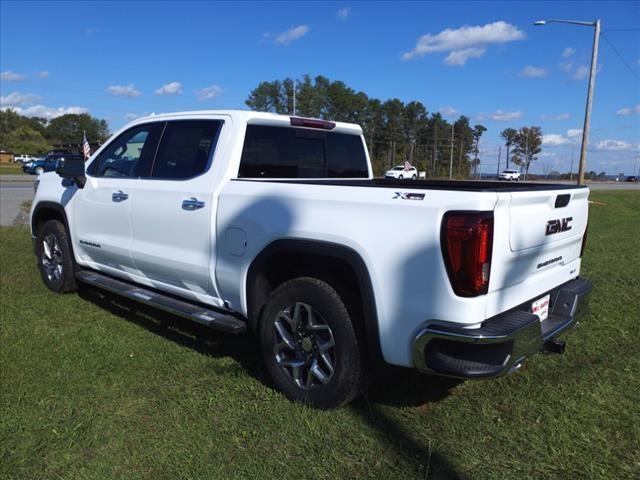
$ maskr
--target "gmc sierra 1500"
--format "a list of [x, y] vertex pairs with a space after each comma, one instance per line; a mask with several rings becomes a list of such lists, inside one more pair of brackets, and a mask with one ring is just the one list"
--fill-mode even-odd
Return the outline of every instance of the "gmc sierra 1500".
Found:
[[381, 362], [415, 368], [423, 372], [462, 378], [496, 376], [518, 369], [526, 357], [542, 349], [558, 350], [564, 345], [555, 338], [583, 316], [591, 283], [579, 277], [587, 225], [589, 189], [583, 187], [525, 183], [374, 180], [361, 128], [357, 125], [255, 112], [231, 111], [201, 111], [151, 116], [137, 120], [120, 130], [85, 163], [78, 159], [61, 160], [55, 172], [40, 174], [31, 213], [32, 234], [43, 281], [54, 292], [72, 292], [78, 280], [230, 333], [253, 332], [259, 337], [263, 360], [276, 386], [288, 397], [321, 408], [333, 408], [352, 400], [361, 390], [365, 375]]

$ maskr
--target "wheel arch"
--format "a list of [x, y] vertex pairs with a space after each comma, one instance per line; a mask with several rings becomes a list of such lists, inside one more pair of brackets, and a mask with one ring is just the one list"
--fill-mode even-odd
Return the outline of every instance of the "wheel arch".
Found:
[[30, 221], [31, 225], [31, 231], [35, 251], [35, 240], [40, 229], [48, 220], [59, 220], [64, 226], [69, 237], [69, 243], [73, 258], [75, 258], [73, 247], [73, 243], [71, 240], [71, 234], [67, 218], [66, 212], [61, 204], [49, 201], [42, 201], [37, 204], [33, 210]]
[[[358, 310], [360, 320], [355, 327], [360, 329], [364, 339], [368, 358], [372, 365], [379, 365], [383, 359], [379, 340], [378, 319], [372, 281], [367, 267], [360, 254], [351, 248], [343, 245], [324, 241], [297, 239], [282, 239], [274, 241], [265, 247], [253, 260], [248, 270], [246, 281], [246, 300], [249, 329], [256, 333], [261, 312], [270, 293], [285, 281], [298, 276], [316, 276], [335, 287], [336, 283], [343, 286], [352, 282], [357, 289], [352, 307]], [[278, 264], [282, 259], [286, 259], [286, 265]]]

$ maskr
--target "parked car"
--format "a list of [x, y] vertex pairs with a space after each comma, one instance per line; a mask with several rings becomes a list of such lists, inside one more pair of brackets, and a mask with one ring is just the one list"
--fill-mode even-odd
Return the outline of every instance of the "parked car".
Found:
[[14, 162], [19, 163], [25, 164], [32, 161], [36, 160], [36, 157], [35, 157], [28, 155], [19, 155], [14, 158]]
[[499, 175], [499, 180], [518, 181], [520, 180], [520, 175], [519, 171], [515, 170], [503, 170]]
[[408, 165], [399, 165], [385, 172], [385, 178], [393, 178], [398, 180], [407, 179], [417, 179], [417, 170], [415, 167]]
[[30, 226], [42, 280], [55, 293], [74, 291], [79, 281], [232, 334], [249, 331], [258, 337], [259, 353], [275, 386], [291, 399], [320, 408], [334, 408], [359, 396], [365, 380], [383, 363], [413, 368], [425, 373], [463, 378], [487, 378], [517, 371], [526, 358], [540, 350], [562, 352], [564, 344], [556, 338], [584, 315], [591, 282], [579, 276], [588, 216], [587, 186], [488, 182], [415, 181], [402, 184], [374, 178], [361, 129], [358, 125], [256, 112], [210, 111], [157, 115], [136, 120], [122, 128], [85, 163], [74, 156], [60, 161], [55, 172], [41, 174], [32, 205]]
[[38, 175], [47, 172], [55, 170], [57, 164], [60, 159], [83, 159], [82, 155], [77, 155], [66, 153], [55, 153], [53, 154], [49, 154], [42, 158], [31, 161], [23, 165], [22, 170], [26, 173]]
[[636, 176], [628, 176], [627, 178], [626, 176], [626, 181], [629, 182], [637, 182], [638, 180]]

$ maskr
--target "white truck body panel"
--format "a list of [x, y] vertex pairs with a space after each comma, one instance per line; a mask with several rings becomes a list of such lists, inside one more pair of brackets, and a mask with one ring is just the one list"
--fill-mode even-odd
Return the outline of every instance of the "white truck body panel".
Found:
[[[526, 302], [561, 284], [579, 277], [581, 242], [586, 229], [588, 188], [516, 191], [428, 188], [418, 188], [406, 183], [396, 188], [380, 188], [328, 182], [315, 182], [237, 179], [247, 123], [289, 126], [288, 117], [253, 112], [213, 111], [152, 116], [134, 121], [113, 136], [141, 123], [182, 119], [216, 119], [224, 121], [210, 169], [196, 178], [180, 181], [131, 178], [99, 178], [88, 176], [85, 188], [66, 187], [54, 172], [41, 174], [33, 208], [43, 201], [61, 204], [65, 210], [77, 264], [190, 299], [248, 315], [247, 294], [247, 273], [254, 258], [272, 242], [283, 239], [313, 240], [347, 246], [363, 259], [373, 286], [381, 351], [387, 363], [413, 367], [412, 344], [418, 332], [431, 322], [456, 324], [470, 329], [493, 316]], [[443, 214], [453, 210], [494, 212], [494, 230], [490, 280], [487, 294], [469, 298], [455, 295], [446, 271], [440, 239]], [[545, 223], [551, 219], [573, 217], [571, 230], [545, 236]], [[204, 202], [204, 207], [192, 212], [181, 209], [181, 202], [192, 197]], [[361, 135], [361, 127], [337, 122], [333, 131]], [[559, 194], [570, 194], [569, 206], [555, 209], [554, 203]], [[424, 194], [423, 200], [406, 200], [395, 192]], [[125, 202], [112, 202], [112, 193], [121, 191], [129, 196]], [[95, 161], [105, 145], [89, 161]], [[539, 266], [552, 258], [558, 260]], [[369, 178], [373, 175], [368, 161]]]

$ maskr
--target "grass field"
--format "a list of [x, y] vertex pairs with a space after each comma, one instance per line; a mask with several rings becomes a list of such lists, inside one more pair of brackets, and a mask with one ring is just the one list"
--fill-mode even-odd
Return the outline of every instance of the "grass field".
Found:
[[9, 174], [21, 174], [25, 175], [27, 174], [22, 171], [22, 165], [20, 164], [0, 164], [0, 175]]
[[583, 274], [594, 282], [591, 315], [574, 331], [566, 335], [568, 350], [564, 356], [538, 355], [530, 359], [519, 373], [492, 381], [452, 382], [392, 368], [352, 405], [333, 412], [319, 412], [287, 401], [270, 387], [262, 371], [252, 339], [209, 333], [205, 329], [88, 292], [58, 296], [49, 293], [38, 278], [27, 229], [15, 227], [1, 229], [0, 420], [0, 477], [24, 479], [208, 479], [410, 478], [545, 479], [640, 479], [640, 308], [638, 300], [640, 269], [640, 195], [635, 192], [597, 192], [591, 198], [605, 203], [593, 204]]

